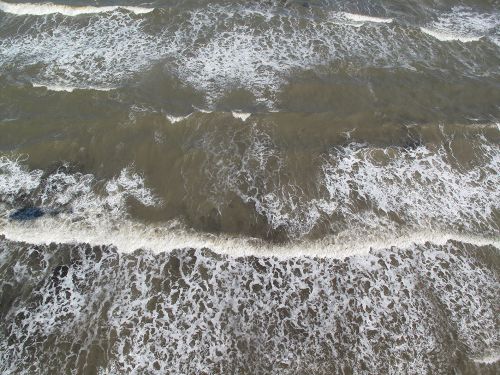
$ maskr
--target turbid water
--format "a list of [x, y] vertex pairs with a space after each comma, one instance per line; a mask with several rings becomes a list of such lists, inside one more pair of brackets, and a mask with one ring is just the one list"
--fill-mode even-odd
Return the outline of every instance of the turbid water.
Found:
[[111, 1], [0, 2], [0, 372], [15, 374], [497, 374], [500, 369], [500, 2], [491, 0], [384, 0], [248, 1], [164, 0], [149, 2]]

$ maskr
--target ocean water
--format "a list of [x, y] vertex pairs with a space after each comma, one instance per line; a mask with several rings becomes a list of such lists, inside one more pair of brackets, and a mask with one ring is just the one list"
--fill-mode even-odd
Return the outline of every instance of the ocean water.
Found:
[[386, 0], [242, 1], [171, 0], [69, 1], [50, 2], [0, 1], [0, 373], [11, 374], [498, 374], [500, 365], [500, 2], [492, 0]]

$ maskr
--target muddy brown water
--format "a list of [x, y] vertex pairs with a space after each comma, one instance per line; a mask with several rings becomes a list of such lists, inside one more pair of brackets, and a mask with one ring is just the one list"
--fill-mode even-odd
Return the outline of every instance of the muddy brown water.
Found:
[[45, 4], [24, 1], [0, 3], [0, 372], [7, 374], [492, 374], [499, 372], [500, 89], [500, 9], [497, 1], [209, 1], [70, 1]]

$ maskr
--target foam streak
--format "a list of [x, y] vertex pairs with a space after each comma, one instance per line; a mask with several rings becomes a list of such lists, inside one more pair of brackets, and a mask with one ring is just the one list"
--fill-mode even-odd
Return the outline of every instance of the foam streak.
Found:
[[4, 12], [20, 16], [29, 15], [41, 16], [58, 13], [67, 16], [76, 16], [86, 14], [106, 13], [121, 9], [137, 14], [143, 14], [151, 12], [155, 9], [153, 8], [148, 8], [132, 6], [104, 6], [100, 7], [92, 6], [72, 6], [49, 3], [28, 3], [16, 4], [0, 1], [0, 10]]

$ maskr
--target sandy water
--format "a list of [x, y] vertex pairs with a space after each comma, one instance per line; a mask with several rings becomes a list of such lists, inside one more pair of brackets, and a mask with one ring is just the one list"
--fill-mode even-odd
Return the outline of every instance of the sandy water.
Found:
[[0, 369], [3, 373], [134, 374], [372, 374], [496, 373], [499, 369], [500, 83], [500, 5], [494, 1], [201, 1], [158, 1], [147, 3], [126, 1], [41, 3], [0, 1]]

